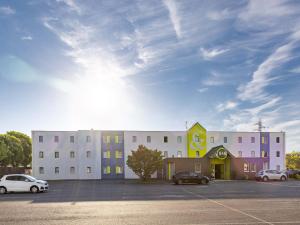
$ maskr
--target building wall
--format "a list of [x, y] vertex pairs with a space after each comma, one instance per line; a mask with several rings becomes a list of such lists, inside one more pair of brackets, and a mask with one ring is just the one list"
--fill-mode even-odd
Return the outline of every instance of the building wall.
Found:
[[[281, 171], [282, 170], [285, 169], [285, 134], [282, 132], [274, 132], [270, 133], [270, 168], [273, 169], [277, 169], [277, 166], [279, 166]], [[277, 157], [276, 152], [279, 151], [280, 153], [279, 157]], [[276, 138], [279, 137], [279, 143], [276, 143]]]
[[[137, 178], [133, 171], [126, 165], [126, 161], [132, 150], [137, 150], [139, 145], [143, 145], [151, 149], [156, 149], [162, 151], [162, 152], [167, 151], [168, 153], [168, 157], [177, 157], [178, 150], [182, 152], [182, 157], [187, 157], [186, 144], [186, 131], [124, 131], [124, 140], [125, 162], [125, 178]], [[182, 142], [180, 143], [177, 142], [177, 137], [182, 136]], [[168, 136], [168, 143], [164, 143], [164, 136]], [[151, 141], [149, 144], [147, 141], [147, 136], [151, 136]], [[133, 135], [137, 138], [136, 142], [133, 142]]]

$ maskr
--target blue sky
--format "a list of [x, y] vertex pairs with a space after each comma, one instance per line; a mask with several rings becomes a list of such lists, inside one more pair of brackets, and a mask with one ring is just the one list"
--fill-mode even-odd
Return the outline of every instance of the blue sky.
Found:
[[260, 117], [269, 131], [287, 131], [287, 151], [300, 150], [300, 99], [300, 1], [257, 0], [251, 1], [207, 1], [189, 0], [185, 1], [167, 0], [135, 1], [62, 0], [29, 1], [0, 0], [0, 131], [17, 130], [28, 133], [32, 130], [124, 129], [135, 130], [185, 130], [185, 120], [190, 125], [197, 120], [209, 130], [232, 130], [253, 131], [256, 123]]

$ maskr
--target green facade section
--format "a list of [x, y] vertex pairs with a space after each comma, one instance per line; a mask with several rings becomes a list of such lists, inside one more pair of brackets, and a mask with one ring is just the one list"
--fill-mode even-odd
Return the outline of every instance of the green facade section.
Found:
[[191, 158], [203, 157], [206, 153], [207, 152], [206, 133], [206, 129], [198, 123], [195, 123], [187, 132], [187, 143], [188, 157]]

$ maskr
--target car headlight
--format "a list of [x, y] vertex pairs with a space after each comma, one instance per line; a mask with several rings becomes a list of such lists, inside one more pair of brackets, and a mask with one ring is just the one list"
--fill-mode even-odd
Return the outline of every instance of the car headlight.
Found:
[[39, 184], [43, 184], [45, 183], [39, 182], [36, 183]]

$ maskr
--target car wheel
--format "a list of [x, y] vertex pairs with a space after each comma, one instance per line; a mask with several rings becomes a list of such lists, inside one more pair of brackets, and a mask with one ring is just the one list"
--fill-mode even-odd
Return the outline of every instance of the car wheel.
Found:
[[5, 187], [0, 187], [0, 194], [5, 194], [7, 191]]
[[205, 179], [201, 179], [201, 184], [205, 185], [206, 184], [209, 182]]
[[263, 178], [263, 182], [264, 180], [265, 182], [269, 180], [270, 179], [266, 176], [264, 176]]
[[36, 186], [32, 186], [30, 189], [31, 193], [38, 193], [39, 191], [38, 187]]
[[184, 183], [183, 182], [180, 178], [177, 183], [180, 184]]
[[287, 180], [285, 176], [281, 176], [280, 180], [282, 181], [286, 181]]

